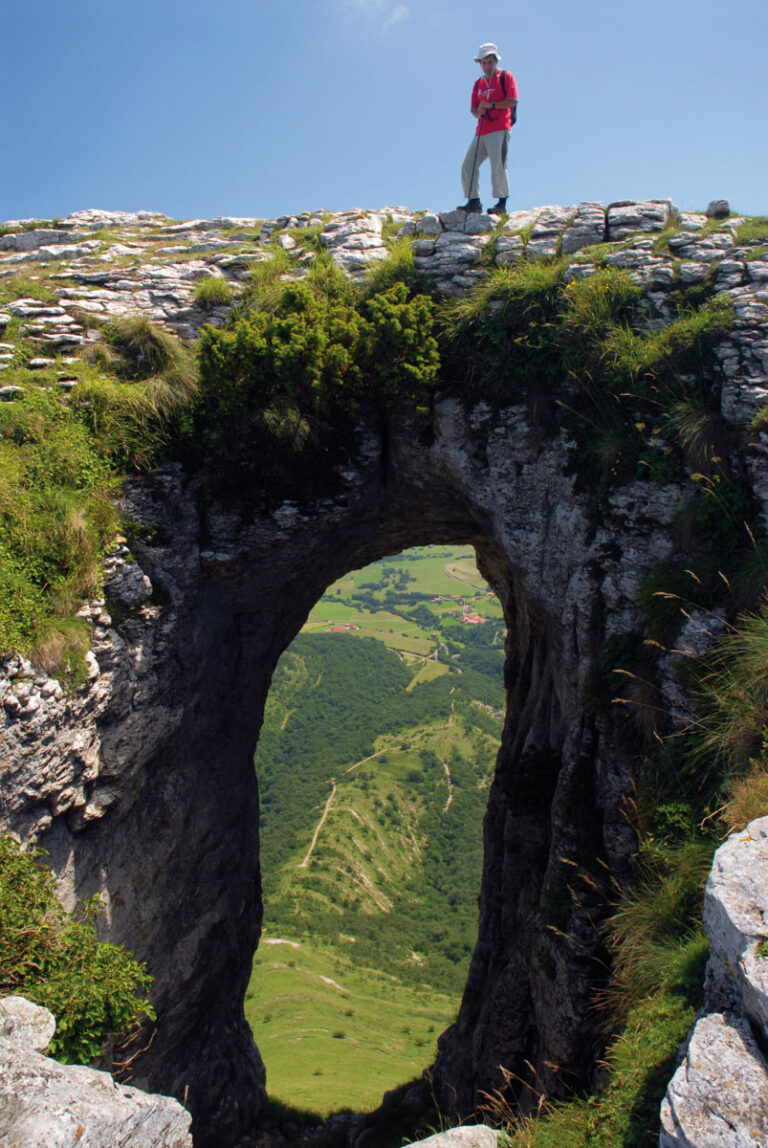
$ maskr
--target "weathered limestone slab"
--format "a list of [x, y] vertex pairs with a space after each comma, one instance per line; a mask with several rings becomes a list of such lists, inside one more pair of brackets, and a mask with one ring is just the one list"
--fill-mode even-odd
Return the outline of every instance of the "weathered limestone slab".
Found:
[[0, 251], [21, 252], [28, 252], [44, 246], [67, 243], [71, 244], [75, 236], [68, 230], [45, 228], [39, 228], [15, 233], [10, 233], [0, 237]]
[[526, 257], [530, 259], [553, 257], [557, 252], [561, 237], [574, 220], [574, 207], [563, 207], [550, 209], [539, 216], [533, 226], [529, 240], [526, 246]]
[[485, 1125], [467, 1125], [449, 1129], [426, 1138], [412, 1143], [411, 1148], [497, 1148], [500, 1132]]
[[768, 1144], [768, 1072], [765, 1061], [746, 1021], [733, 1015], [715, 1013], [702, 1017], [694, 1028], [685, 1059], [670, 1082], [661, 1109], [661, 1129], [658, 1148], [741, 1148]]
[[666, 227], [669, 219], [670, 207], [668, 201], [622, 201], [609, 205], [607, 212], [607, 225], [608, 237], [611, 242], [621, 240], [637, 232], [660, 232]]
[[598, 202], [583, 202], [578, 205], [572, 222], [563, 235], [562, 244], [562, 252], [566, 254], [575, 252], [587, 246], [603, 242], [606, 236], [606, 216], [604, 205]]
[[760, 942], [768, 942], [768, 817], [752, 821], [744, 831], [733, 834], [716, 852], [705, 895], [704, 920], [710, 940], [709, 982], [720, 995], [727, 990], [726, 1000], [738, 1003], [738, 1008], [768, 1039], [768, 957], [759, 954]]
[[479, 235], [488, 234], [494, 230], [496, 225], [495, 218], [485, 213], [470, 213], [459, 210], [440, 213], [439, 219], [444, 231], [451, 233], [460, 233], [464, 235]]
[[176, 1100], [116, 1084], [108, 1074], [83, 1066], [63, 1065], [40, 1054], [55, 1031], [55, 1021], [49, 1011], [20, 998], [8, 998], [0, 1004], [0, 1143], [18, 1148], [70, 1148], [74, 1145], [97, 1148], [191, 1148], [190, 1115]]
[[704, 237], [698, 237], [694, 233], [682, 232], [670, 237], [669, 246], [674, 255], [682, 259], [708, 263], [714, 262], [722, 259], [735, 247], [733, 236], [727, 231], [713, 233]]
[[0, 1000], [0, 1038], [42, 1053], [46, 1050], [55, 1032], [56, 1026], [55, 1018], [48, 1010], [30, 1002], [21, 996], [8, 996]]
[[705, 991], [708, 1014], [700, 1018], [692, 1030], [685, 1056], [669, 1085], [661, 1110], [662, 1131], [659, 1148], [737, 1148], [748, 1145], [768, 1143], [768, 1067], [763, 1050], [768, 1032], [768, 956], [762, 955], [762, 947], [768, 940], [768, 817], [752, 821], [745, 830], [732, 834], [716, 852], [705, 893], [704, 920], [711, 944]]

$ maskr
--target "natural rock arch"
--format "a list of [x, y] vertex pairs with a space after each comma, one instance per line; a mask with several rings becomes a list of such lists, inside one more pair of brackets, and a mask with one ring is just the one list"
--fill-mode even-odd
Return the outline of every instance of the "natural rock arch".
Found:
[[[36, 760], [36, 800], [20, 799], [4, 820], [41, 839], [71, 893], [105, 892], [109, 935], [145, 957], [156, 979], [157, 1030], [150, 1046], [130, 1066], [137, 1084], [182, 1098], [195, 1115], [196, 1143], [225, 1145], [258, 1122], [265, 1074], [241, 1010], [260, 924], [257, 787], [252, 756], [273, 668], [328, 585], [347, 571], [411, 546], [447, 542], [474, 544], [481, 571], [502, 602], [506, 618], [508, 711], [486, 818], [479, 936], [458, 1021], [441, 1039], [434, 1077], [444, 1111], [470, 1112], [479, 1091], [499, 1084], [498, 1065], [521, 1072], [529, 1060], [545, 1086], [558, 1089], [552, 1064], [570, 1085], [589, 1069], [589, 1003], [598, 975], [596, 930], [589, 904], [561, 913], [566, 887], [561, 859], [599, 855], [621, 875], [633, 842], [620, 804], [628, 765], [607, 721], [584, 708], [581, 691], [604, 633], [624, 629], [635, 616], [633, 596], [643, 569], [670, 551], [664, 525], [681, 495], [676, 489], [622, 489], [622, 519], [609, 530], [592, 528], [567, 471], [568, 449], [562, 436], [542, 440], [523, 407], [475, 414], [475, 426], [456, 402], [437, 405], [434, 441], [425, 447], [407, 417], [394, 417], [385, 441], [368, 432], [357, 471], [348, 473], [341, 494], [305, 511], [289, 504], [246, 523], [235, 513], [207, 505], [195, 480], [172, 468], [131, 487], [126, 508], [163, 544], [135, 545], [139, 563], [154, 585], [154, 599], [95, 629], [93, 683], [88, 691], [35, 719], [53, 723]], [[14, 750], [25, 757], [21, 733]]]

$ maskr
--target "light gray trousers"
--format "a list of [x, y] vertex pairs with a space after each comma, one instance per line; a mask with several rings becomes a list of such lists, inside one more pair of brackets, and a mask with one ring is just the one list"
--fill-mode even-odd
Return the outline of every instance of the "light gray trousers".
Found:
[[468, 198], [479, 198], [479, 167], [487, 158], [491, 164], [491, 174], [492, 194], [497, 198], [506, 198], [509, 193], [509, 185], [506, 167], [509, 140], [510, 134], [509, 130], [500, 130], [473, 138], [462, 166], [461, 176], [464, 195]]

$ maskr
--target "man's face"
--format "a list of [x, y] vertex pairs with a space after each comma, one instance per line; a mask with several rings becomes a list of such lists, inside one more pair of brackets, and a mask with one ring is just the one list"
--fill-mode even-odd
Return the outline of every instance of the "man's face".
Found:
[[494, 55], [485, 56], [481, 61], [481, 65], [485, 77], [489, 79], [493, 76], [497, 68], [497, 57]]

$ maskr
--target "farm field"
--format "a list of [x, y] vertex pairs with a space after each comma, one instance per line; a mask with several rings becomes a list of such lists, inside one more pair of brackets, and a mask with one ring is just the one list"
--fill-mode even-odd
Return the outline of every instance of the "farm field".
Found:
[[476, 934], [477, 895], [482, 864], [482, 822], [503, 719], [503, 624], [500, 605], [479, 576], [471, 548], [436, 547], [388, 558], [335, 583], [313, 609], [302, 632], [283, 656], [274, 676], [255, 762], [260, 784], [265, 938], [256, 956], [245, 1010], [267, 1067], [269, 1095], [283, 1103], [324, 1114], [344, 1108], [360, 1111], [378, 1105], [385, 1090], [419, 1075], [433, 1060], [436, 1038], [455, 1017]]

